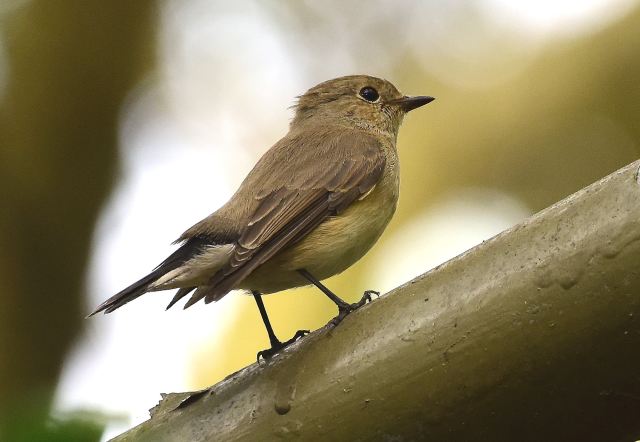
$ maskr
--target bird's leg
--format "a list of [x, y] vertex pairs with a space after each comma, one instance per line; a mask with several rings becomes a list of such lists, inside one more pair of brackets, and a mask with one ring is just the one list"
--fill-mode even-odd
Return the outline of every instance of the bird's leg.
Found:
[[257, 360], [259, 361], [261, 357], [266, 360], [270, 358], [279, 351], [309, 333], [309, 330], [298, 330], [292, 338], [284, 342], [282, 342], [276, 337], [269, 319], [263, 302], [261, 293], [254, 291], [252, 293], [259, 310], [270, 340], [271, 348], [257, 352]]
[[365, 291], [360, 301], [350, 304], [339, 297], [324, 285], [306, 270], [304, 269], [299, 269], [298, 272], [306, 279], [319, 289], [337, 305], [339, 312], [337, 316], [330, 321], [332, 325], [336, 326], [351, 312], [361, 307], [366, 303], [371, 301], [371, 296], [374, 295], [379, 296], [379, 292], [371, 290]]

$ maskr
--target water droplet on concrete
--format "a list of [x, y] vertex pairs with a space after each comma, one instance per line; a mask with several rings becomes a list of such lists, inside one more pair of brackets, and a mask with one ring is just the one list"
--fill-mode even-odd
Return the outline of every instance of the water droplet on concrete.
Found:
[[291, 404], [287, 403], [276, 403], [274, 409], [275, 407], [275, 410], [278, 414], [283, 415], [287, 414], [291, 409]]

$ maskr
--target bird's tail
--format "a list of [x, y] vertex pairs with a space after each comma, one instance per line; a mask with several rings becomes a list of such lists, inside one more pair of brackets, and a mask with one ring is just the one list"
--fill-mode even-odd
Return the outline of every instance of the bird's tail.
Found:
[[150, 273], [144, 277], [100, 304], [88, 317], [89, 317], [101, 312], [109, 313], [119, 308], [149, 291], [153, 289], [153, 284], [164, 275], [176, 269], [181, 266], [190, 259], [200, 253], [207, 244], [206, 238], [195, 237], [188, 240], [178, 249]]
[[93, 316], [101, 312], [109, 313], [131, 301], [146, 293], [153, 282], [166, 273], [167, 269], [158, 268], [149, 274], [108, 299], [98, 306], [88, 317]]

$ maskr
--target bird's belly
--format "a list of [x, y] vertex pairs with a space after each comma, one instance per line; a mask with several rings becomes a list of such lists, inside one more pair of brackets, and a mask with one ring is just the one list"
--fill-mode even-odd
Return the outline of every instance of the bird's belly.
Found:
[[263, 293], [271, 293], [290, 288], [308, 285], [308, 281], [300, 276], [296, 269], [306, 269], [316, 278], [321, 280], [342, 272], [357, 261], [375, 244], [394, 214], [397, 200], [397, 193], [387, 194], [375, 188], [372, 193], [362, 200], [354, 203], [340, 215], [328, 218], [302, 240], [290, 248], [284, 250], [255, 270], [241, 283], [239, 288], [259, 291]]

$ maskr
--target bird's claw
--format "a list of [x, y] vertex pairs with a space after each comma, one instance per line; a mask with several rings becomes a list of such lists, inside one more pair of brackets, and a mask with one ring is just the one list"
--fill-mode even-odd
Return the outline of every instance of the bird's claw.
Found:
[[272, 347], [258, 352], [256, 357], [259, 364], [261, 357], [265, 362], [272, 357], [281, 350], [285, 348], [299, 339], [305, 336], [311, 332], [308, 330], [298, 330], [291, 339], [284, 342], [280, 342], [272, 343]]
[[344, 305], [339, 305], [339, 314], [330, 321], [330, 324], [335, 327], [344, 319], [347, 315], [363, 306], [368, 302], [372, 302], [372, 294], [379, 298], [380, 294], [378, 291], [370, 290], [366, 290], [361, 298], [358, 302], [350, 304], [345, 303]]
[[373, 295], [377, 297], [377, 298], [380, 297], [380, 293], [379, 291], [371, 290], [366, 290], [364, 293], [363, 297], [368, 296], [368, 300], [371, 301], [372, 298], [370, 297]]

